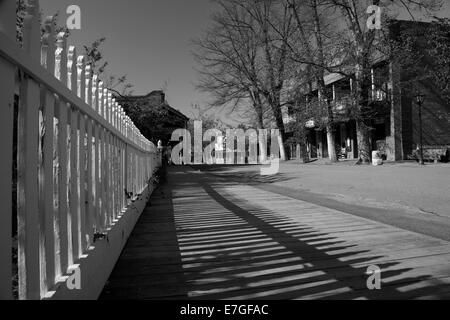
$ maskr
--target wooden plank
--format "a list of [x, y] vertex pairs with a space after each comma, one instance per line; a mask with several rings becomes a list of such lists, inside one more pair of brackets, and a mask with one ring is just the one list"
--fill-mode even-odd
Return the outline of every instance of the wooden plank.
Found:
[[126, 196], [125, 192], [126, 186], [126, 166], [125, 161], [126, 163], [126, 157], [125, 150], [126, 150], [125, 146], [122, 142], [121, 145], [121, 182], [120, 189], [121, 201], [121, 205], [122, 211], [125, 211], [126, 203]]
[[[129, 200], [128, 197], [128, 193], [130, 192], [129, 183], [129, 148], [127, 144], [125, 144], [124, 147], [124, 185], [122, 191], [124, 194], [125, 200], [124, 207], [128, 207]], [[125, 130], [127, 130], [127, 123], [126, 126]]]
[[[111, 147], [111, 142], [112, 138], [109, 132], [107, 132], [106, 135], [106, 181], [105, 185], [106, 189], [105, 191], [106, 195], [106, 200], [105, 198], [106, 203], [105, 208], [106, 206], [107, 224], [107, 228], [110, 228], [112, 223], [113, 216], [112, 215], [112, 208], [111, 203], [112, 205], [111, 185], [112, 181], [111, 180], [112, 176], [111, 161], [111, 156], [112, 152]], [[108, 111], [106, 112], [109, 112], [109, 108]]]
[[95, 175], [94, 180], [95, 190], [94, 188], [95, 195], [94, 199], [95, 215], [95, 221], [96, 231], [99, 232], [101, 231], [101, 206], [100, 208], [101, 200], [101, 150], [100, 131], [100, 127], [94, 124], [95, 146], [95, 157], [94, 171]]
[[[85, 102], [88, 106], [92, 107], [93, 106], [92, 101], [92, 89], [93, 85], [92, 80], [92, 67], [90, 64], [86, 64], [85, 69]], [[93, 108], [94, 110], [96, 109], [94, 108]]]
[[[40, 274], [39, 239], [40, 228], [39, 217], [37, 211], [39, 199], [38, 178], [38, 141], [37, 137], [39, 133], [39, 111], [40, 91], [38, 83], [25, 74], [21, 80], [20, 89], [18, 133], [18, 249], [19, 299], [41, 299], [40, 285], [41, 281]], [[40, 24], [38, 19], [39, 11], [37, 3], [29, 3], [24, 21], [23, 38], [23, 50], [29, 59], [39, 63], [41, 46], [40, 42], [41, 34]]]
[[[14, 65], [0, 57], [0, 144], [2, 147], [2, 164], [0, 173], [2, 178], [0, 184], [0, 189], [6, 195], [2, 200], [0, 211], [0, 259], [3, 261], [0, 264], [0, 300], [12, 299], [12, 260], [11, 256], [12, 244], [12, 233], [11, 235], [12, 223], [11, 217], [12, 205], [11, 195], [12, 193], [12, 172], [11, 172], [13, 156], [13, 123], [14, 101], [15, 67]], [[13, 1], [0, 1], [0, 31], [12, 38], [15, 37], [15, 7]]]
[[102, 115], [106, 122], [108, 123], [107, 119], [107, 115], [108, 97], [108, 90], [109, 89], [105, 88], [103, 90], [103, 104]]
[[[43, 100], [43, 122], [41, 128], [41, 149], [40, 188], [40, 202], [39, 211], [41, 222], [44, 227], [44, 232], [41, 236], [40, 241], [41, 259], [41, 270], [44, 281], [41, 282], [41, 294], [46, 294], [54, 285], [56, 281], [55, 227], [55, 213], [59, 209], [55, 207], [54, 194], [54, 168], [53, 164], [54, 158], [54, 131], [55, 101], [55, 95], [45, 87], [41, 87], [41, 97]], [[46, 17], [44, 24], [45, 32], [43, 36], [41, 54], [41, 63], [51, 74], [55, 74], [55, 35], [54, 30], [53, 17]]]
[[94, 74], [92, 78], [92, 89], [91, 93], [92, 97], [92, 107], [98, 114], [99, 108], [99, 102], [98, 87], [99, 83], [98, 79], [98, 75]]
[[87, 165], [86, 156], [86, 119], [85, 115], [81, 114], [79, 116], [79, 168], [78, 166], [79, 174], [79, 195], [80, 209], [78, 213], [79, 228], [80, 236], [80, 254], [83, 254], [87, 249], [86, 211], [86, 163]]
[[119, 217], [120, 213], [120, 201], [119, 197], [118, 188], [120, 181], [119, 164], [119, 160], [120, 162], [119, 155], [118, 142], [115, 138], [114, 153], [115, 160], [114, 163], [115, 167], [114, 174], [115, 174], [114, 179], [114, 203], [116, 220]]
[[106, 120], [111, 126], [111, 115], [112, 95], [110, 91], [106, 89], [106, 105], [105, 110], [106, 116]]
[[69, 265], [74, 264], [79, 258], [81, 256], [80, 249], [81, 236], [79, 228], [79, 213], [80, 209], [79, 180], [79, 169], [78, 171], [79, 163], [79, 145], [78, 130], [79, 116], [78, 111], [74, 108], [71, 109], [71, 132], [70, 143], [71, 147], [70, 154], [70, 209], [69, 224], [71, 232], [71, 250], [72, 254], [69, 260]]
[[[68, 140], [68, 104], [59, 96], [59, 104], [57, 105], [58, 123], [58, 136], [57, 140], [58, 148], [58, 201], [59, 212], [57, 214], [59, 225], [57, 236], [58, 238], [59, 248], [56, 248], [57, 259], [59, 256], [59, 262], [57, 265], [56, 275], [59, 276], [66, 273], [68, 269], [69, 244], [68, 223], [68, 174], [69, 170], [68, 165], [68, 155], [70, 151]], [[66, 34], [62, 32], [57, 35], [57, 49], [55, 55], [55, 77], [68, 86], [71, 81], [69, 81], [68, 58]]]
[[59, 182], [59, 194], [58, 192], [59, 200], [60, 244], [60, 260], [62, 273], [65, 274], [69, 266], [69, 247], [68, 216], [69, 207], [68, 204], [68, 187], [69, 179], [68, 181], [70, 167], [68, 167], [68, 154], [70, 154], [70, 147], [68, 139], [68, 106], [64, 101], [60, 101], [59, 110], [59, 163], [60, 167]]
[[115, 165], [115, 137], [111, 135], [110, 154], [111, 159], [110, 166], [110, 184], [109, 189], [110, 187], [110, 193], [111, 213], [111, 217], [112, 221], [115, 221], [116, 217], [115, 202], [116, 198], [115, 191], [115, 184], [116, 180], [115, 171], [116, 170]]
[[43, 202], [40, 208], [40, 214], [45, 231], [45, 242], [41, 244], [45, 249], [45, 253], [42, 257], [46, 260], [41, 262], [46, 272], [45, 288], [42, 290], [48, 291], [55, 283], [56, 276], [55, 269], [56, 264], [55, 253], [55, 219], [54, 184], [54, 173], [53, 162], [54, 152], [53, 148], [54, 144], [54, 118], [55, 96], [50, 92], [43, 90], [45, 102], [43, 112], [43, 120], [44, 130], [42, 133], [43, 139], [42, 154], [41, 175], [40, 179], [42, 179], [40, 192]]
[[99, 81], [98, 86], [98, 113], [102, 118], [103, 116], [104, 110], [104, 93], [103, 82], [101, 81]]
[[114, 188], [115, 200], [115, 204], [116, 218], [120, 216], [121, 209], [120, 206], [119, 192], [120, 176], [120, 166], [119, 147], [117, 139], [115, 142], [115, 183]]
[[108, 227], [109, 219], [108, 221], [107, 200], [107, 135], [106, 130], [102, 130], [102, 159], [101, 163], [102, 167], [101, 173], [102, 171], [102, 203], [101, 201], [102, 205], [101, 204], [102, 210], [102, 216], [103, 232], [104, 230], [105, 232]]
[[92, 121], [88, 119], [87, 123], [87, 149], [86, 147], [87, 155], [87, 192], [87, 196], [86, 203], [87, 201], [86, 222], [87, 246], [93, 244], [94, 227], [95, 223], [94, 222], [95, 218], [94, 216], [95, 212], [94, 201], [94, 181], [95, 183], [93, 168], [94, 170], [94, 163], [95, 159], [93, 149]]
[[86, 84], [85, 79], [85, 57], [81, 55], [77, 57], [77, 65], [76, 63], [77, 71], [77, 94], [80, 99], [84, 102], [85, 102], [85, 92], [86, 94], [85, 87]]

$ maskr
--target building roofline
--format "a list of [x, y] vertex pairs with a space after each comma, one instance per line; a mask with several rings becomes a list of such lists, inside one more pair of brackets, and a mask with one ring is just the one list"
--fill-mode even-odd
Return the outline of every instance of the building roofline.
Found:
[[[154, 95], [156, 93], [165, 93], [161, 90], [155, 90], [145, 95], [133, 95], [122, 97], [117, 97], [118, 102], [120, 103], [121, 101], [132, 100], [147, 99]], [[179, 116], [183, 118], [187, 121], [191, 119], [188, 117], [180, 111], [171, 106], [165, 101], [160, 105], [163, 107], [167, 109], [169, 109]]]

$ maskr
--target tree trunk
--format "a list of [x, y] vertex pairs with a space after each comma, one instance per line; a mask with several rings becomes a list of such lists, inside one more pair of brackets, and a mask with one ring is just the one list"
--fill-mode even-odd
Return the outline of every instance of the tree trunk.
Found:
[[[254, 108], [257, 114], [256, 120], [258, 129], [258, 135], [260, 129], [264, 129], [263, 105], [259, 93], [256, 93], [256, 95], [253, 91], [249, 91], [254, 104]], [[264, 146], [264, 142], [260, 139], [258, 139], [259, 151], [259, 160], [261, 164], [266, 162], [267, 160], [267, 139]]]
[[330, 162], [334, 163], [338, 162], [338, 161], [335, 144], [335, 135], [333, 126], [330, 124], [326, 126], [327, 136], [327, 143], [329, 158]]
[[280, 134], [280, 140], [282, 141], [279, 141], [280, 146], [280, 160], [282, 161], [286, 161], [287, 157], [286, 158], [286, 153], [284, 143], [286, 141], [283, 136], [283, 134]]
[[302, 163], [306, 163], [310, 162], [309, 154], [308, 154], [307, 150], [307, 146], [305, 142], [301, 142], [300, 145], [300, 160]]
[[368, 73], [368, 67], [367, 69], [368, 62], [364, 54], [364, 48], [360, 43], [357, 50], [357, 59], [358, 63], [356, 66], [355, 80], [356, 84], [356, 101], [357, 105], [356, 122], [357, 136], [359, 155], [359, 162], [365, 164], [370, 163], [371, 159], [370, 132], [370, 127], [365, 120], [368, 118], [367, 110], [367, 106], [369, 102], [369, 90], [371, 87], [371, 77]]
[[370, 132], [369, 127], [362, 120], [358, 120], [356, 123], [357, 136], [359, 155], [359, 163], [367, 164], [370, 163], [371, 159], [371, 155], [370, 136], [369, 137]]
[[280, 132], [279, 149], [280, 147], [280, 160], [282, 161], [286, 161], [286, 155], [285, 148], [284, 144], [286, 140], [286, 135], [285, 128], [281, 112], [281, 106], [279, 106], [275, 108], [277, 110], [274, 110], [276, 121], [277, 126]]

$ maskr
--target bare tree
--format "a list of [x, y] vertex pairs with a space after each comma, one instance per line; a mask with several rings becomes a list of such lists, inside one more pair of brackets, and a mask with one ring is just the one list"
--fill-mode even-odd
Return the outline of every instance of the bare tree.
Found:
[[259, 81], [257, 62], [258, 45], [252, 19], [244, 11], [230, 6], [225, 2], [219, 2], [222, 10], [213, 17], [213, 23], [203, 36], [192, 41], [195, 47], [194, 57], [201, 67], [199, 71], [200, 79], [197, 85], [198, 90], [212, 94], [214, 99], [210, 105], [216, 108], [231, 105], [234, 112], [244, 105], [246, 110], [249, 105], [252, 113], [256, 115], [256, 124], [259, 129], [264, 128], [264, 111], [262, 92]]
[[[296, 79], [297, 85], [293, 87], [296, 89], [306, 83], [306, 87], [308, 92], [312, 91], [312, 83], [317, 84], [318, 96], [316, 108], [322, 109], [321, 116], [316, 122], [322, 121], [326, 118], [324, 126], [327, 133], [328, 151], [330, 162], [338, 162], [334, 140], [334, 116], [330, 98], [325, 85], [325, 78], [326, 72], [333, 68], [334, 60], [329, 52], [334, 40], [337, 35], [332, 33], [330, 23], [324, 16], [328, 17], [331, 10], [320, 3], [320, 0], [308, 0], [304, 1], [296, 0], [285, 0], [291, 10], [295, 20], [295, 31], [288, 40], [287, 47], [289, 49], [290, 57], [293, 61], [305, 66], [306, 74], [301, 75], [301, 77]], [[311, 114], [309, 120], [313, 119], [313, 114]]]
[[280, 131], [283, 143], [280, 145], [282, 161], [286, 159], [284, 144], [286, 140], [286, 130], [283, 118], [283, 107], [286, 101], [283, 101], [283, 96], [287, 88], [287, 83], [291, 77], [291, 71], [288, 64], [289, 63], [287, 41], [290, 37], [293, 29], [293, 17], [288, 5], [284, 2], [275, 0], [253, 1], [245, 1], [229, 0], [230, 3], [243, 9], [252, 17], [255, 22], [258, 31], [257, 33], [262, 52], [262, 59], [261, 67], [263, 71], [262, 86], [262, 94], [270, 107], [277, 127]]
[[[201, 66], [198, 88], [204, 91], [212, 93], [215, 99], [212, 105], [221, 106], [231, 103], [235, 109], [240, 104], [251, 107], [252, 113], [256, 115], [257, 128], [264, 128], [267, 117], [266, 106], [270, 107], [271, 115], [285, 142], [285, 130], [282, 112], [283, 98], [286, 82], [289, 78], [287, 63], [288, 59], [286, 41], [271, 29], [271, 24], [279, 26], [283, 37], [287, 38], [291, 31], [292, 17], [287, 6], [280, 5], [279, 1], [249, 1], [223, 0], [217, 2], [222, 10], [213, 17], [213, 24], [203, 37], [194, 41], [196, 49], [194, 56]], [[284, 145], [281, 145], [281, 158], [286, 159]]]
[[370, 134], [371, 125], [370, 122], [372, 113], [370, 106], [371, 70], [374, 59], [379, 49], [378, 47], [384, 34], [373, 28], [367, 28], [367, 9], [369, 5], [384, 6], [387, 13], [395, 7], [401, 7], [408, 11], [413, 18], [413, 10], [420, 10], [430, 12], [440, 7], [441, 0], [425, 0], [421, 1], [411, 0], [393, 0], [387, 3], [376, 0], [319, 0], [323, 4], [331, 7], [339, 12], [346, 23], [341, 30], [341, 35], [342, 39], [346, 40], [347, 48], [345, 48], [351, 58], [351, 65], [354, 69], [354, 74], [352, 77], [354, 81], [354, 90], [353, 94], [355, 102], [354, 115], [356, 119], [359, 156], [361, 163], [365, 163], [370, 162], [371, 155]]

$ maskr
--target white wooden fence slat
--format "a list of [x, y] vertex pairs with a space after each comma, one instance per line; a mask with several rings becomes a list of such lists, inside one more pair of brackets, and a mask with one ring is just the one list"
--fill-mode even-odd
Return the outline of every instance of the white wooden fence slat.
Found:
[[[45, 273], [45, 279], [41, 284], [41, 295], [45, 295], [55, 283], [56, 278], [55, 269], [56, 262], [55, 257], [55, 227], [54, 176], [53, 160], [54, 154], [53, 150], [54, 146], [54, 124], [55, 102], [55, 95], [50, 91], [43, 87], [41, 92], [43, 101], [43, 127], [41, 127], [41, 149], [42, 153], [41, 176], [44, 179], [40, 183], [41, 188], [40, 193], [42, 203], [39, 214], [40, 214], [44, 228], [44, 239], [40, 239], [42, 253], [41, 256], [45, 261], [45, 268], [43, 268]], [[55, 37], [53, 23], [53, 17], [47, 17], [44, 24], [45, 32], [43, 38], [41, 53], [41, 63], [46, 70], [53, 75], [55, 74]], [[44, 266], [44, 261], [40, 263]]]
[[103, 92], [103, 111], [102, 115], [105, 120], [107, 121], [107, 115], [108, 97], [108, 89], [104, 87]]
[[102, 231], [105, 232], [108, 225], [107, 212], [107, 197], [106, 199], [107, 189], [106, 191], [107, 184], [107, 139], [106, 130], [102, 128], [102, 135], [101, 142], [102, 140], [101, 151], [102, 154], [101, 159], [101, 213], [102, 227]]
[[68, 263], [69, 249], [68, 245], [69, 241], [68, 224], [68, 169], [68, 161], [67, 157], [68, 153], [68, 141], [67, 113], [68, 107], [64, 101], [59, 101], [59, 132], [58, 136], [59, 144], [59, 194], [58, 192], [59, 200], [59, 218], [60, 228], [59, 226], [60, 234], [60, 262], [62, 275], [66, 273], [68, 268]]
[[104, 196], [105, 210], [106, 228], [109, 228], [111, 222], [110, 215], [110, 203], [109, 184], [109, 176], [110, 170], [109, 159], [110, 161], [109, 154], [109, 144], [110, 140], [109, 139], [110, 137], [108, 132], [105, 132], [105, 165], [104, 180], [105, 178], [104, 185]]
[[71, 113], [71, 128], [70, 146], [71, 144], [70, 159], [71, 170], [70, 179], [70, 215], [69, 224], [71, 232], [71, 238], [72, 252], [70, 264], [72, 264], [76, 262], [80, 256], [80, 249], [78, 213], [80, 209], [79, 196], [78, 166], [79, 154], [78, 125], [78, 111], [72, 106]]
[[[11, 231], [12, 222], [11, 218], [12, 204], [11, 198], [12, 190], [12, 171], [11, 173], [13, 154], [13, 123], [14, 101], [15, 66], [0, 57], [0, 144], [2, 147], [2, 165], [0, 171], [1, 176], [0, 189], [7, 196], [2, 198], [2, 203], [0, 209], [0, 258], [2, 262], [0, 265], [0, 300], [12, 299], [12, 261], [11, 257], [12, 239]], [[0, 0], [0, 31], [6, 34], [12, 38], [15, 37], [15, 4], [11, 1]]]
[[117, 206], [117, 195], [116, 191], [117, 183], [117, 156], [116, 152], [117, 152], [116, 146], [117, 142], [115, 137], [112, 137], [112, 180], [111, 178], [112, 184], [111, 183], [112, 191], [111, 189], [112, 196], [113, 218], [117, 220], [117, 213], [118, 215]]
[[87, 243], [86, 238], [87, 234], [86, 229], [86, 119], [85, 115], [80, 113], [79, 118], [79, 179], [80, 209], [78, 213], [79, 224], [80, 242], [80, 256], [84, 253], [87, 247]]
[[55, 77], [63, 83], [67, 83], [67, 65], [68, 61], [67, 42], [67, 35], [65, 32], [61, 32], [57, 36], [56, 48], [57, 47], [55, 54]]
[[94, 74], [92, 78], [92, 89], [91, 93], [92, 97], [92, 107], [98, 114], [98, 75]]
[[74, 46], [70, 46], [68, 50], [67, 65], [67, 88], [76, 94], [77, 94], [78, 87], [77, 82], [78, 75], [77, 74], [77, 56], [76, 49]]
[[93, 145], [92, 138], [93, 140], [92, 129], [92, 122], [89, 118], [86, 123], [87, 127], [87, 149], [86, 147], [87, 155], [87, 200], [86, 222], [87, 242], [88, 247], [91, 243], [92, 245], [94, 226], [94, 196], [93, 192], [94, 188], [93, 183], [93, 163], [94, 159], [93, 154]]
[[[67, 145], [68, 145], [67, 133], [68, 129], [67, 124], [67, 103], [60, 98], [59, 100], [58, 121], [58, 157], [59, 161], [58, 184], [59, 189], [58, 194], [59, 216], [59, 252], [57, 252], [57, 257], [59, 254], [59, 260], [60, 270], [57, 270], [57, 275], [61, 275], [66, 273], [68, 268], [68, 255], [69, 257], [68, 244], [69, 240], [68, 235], [67, 214], [68, 210], [68, 161], [67, 157], [68, 153]], [[68, 71], [67, 67], [68, 63], [66, 34], [63, 32], [58, 34], [57, 39], [57, 48], [55, 56], [56, 61], [55, 66], [55, 77], [63, 83], [68, 83]]]
[[83, 101], [85, 101], [85, 84], [86, 86], [85, 77], [85, 57], [81, 55], [82, 56], [78, 56], [77, 61], [77, 94], [79, 98]]
[[85, 69], [85, 102], [88, 106], [92, 107], [92, 68], [90, 64], [86, 64]]
[[[39, 238], [39, 229], [41, 228], [37, 211], [38, 205], [38, 141], [36, 137], [39, 132], [39, 109], [40, 93], [39, 84], [26, 75], [23, 75], [20, 86], [19, 112], [18, 123], [18, 240], [18, 261], [19, 299], [40, 299], [40, 281]], [[23, 37], [23, 50], [32, 61], [40, 61], [40, 24], [38, 19], [39, 11], [38, 3], [34, 1], [29, 1], [24, 20]]]
[[101, 232], [100, 213], [101, 185], [101, 181], [100, 177], [101, 171], [100, 172], [101, 166], [101, 162], [100, 153], [101, 149], [100, 140], [100, 136], [99, 131], [100, 129], [98, 125], [94, 124], [95, 149], [94, 154], [95, 152], [94, 161], [95, 159], [94, 168], [94, 175], [95, 173], [94, 182], [95, 186], [94, 191], [95, 197], [94, 195], [95, 218], [95, 229], [97, 232]]
[[[23, 49], [15, 44], [16, 23], [15, 0], [0, 0], [0, 76], [1, 136], [4, 162], [1, 189], [6, 194], [11, 194], [13, 148], [12, 143], [15, 80], [19, 81], [17, 167], [18, 257], [19, 299], [40, 299], [50, 296], [59, 277], [67, 274], [68, 269], [75, 264], [93, 241], [95, 232], [108, 232], [116, 220], [121, 217], [129, 203], [125, 191], [131, 192], [134, 198], [142, 192], [152, 172], [155, 156], [152, 144], [147, 141], [97, 75], [93, 75], [91, 65], [86, 66], [85, 57], [77, 55], [75, 47], [67, 47], [67, 36], [63, 32], [55, 36], [53, 16], [44, 19], [44, 32], [41, 45], [41, 30], [38, 0], [28, 0], [23, 31]], [[0, 266], [0, 299], [12, 298], [11, 223], [11, 214], [0, 214], [0, 258], [3, 262]], [[2, 212], [11, 212], [12, 206], [11, 196], [2, 202]]]
[[103, 116], [103, 112], [104, 100], [103, 96], [104, 96], [103, 82], [101, 81], [99, 81], [98, 86], [98, 111], [97, 113], [101, 116]]
[[109, 124], [112, 124], [111, 119], [112, 101], [112, 95], [110, 91], [108, 89], [107, 92], [107, 102], [106, 115], [106, 119]]

